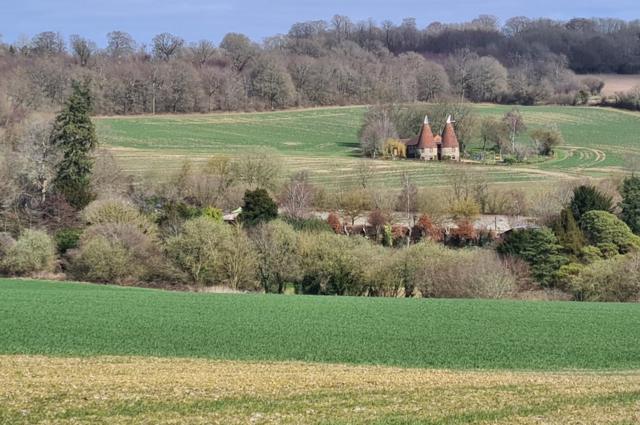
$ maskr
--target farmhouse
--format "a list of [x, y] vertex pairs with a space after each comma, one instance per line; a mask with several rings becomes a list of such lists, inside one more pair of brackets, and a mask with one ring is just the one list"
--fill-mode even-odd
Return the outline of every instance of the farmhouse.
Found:
[[441, 135], [434, 136], [427, 115], [420, 132], [416, 138], [401, 140], [407, 147], [406, 154], [407, 158], [412, 158], [429, 161], [432, 160], [451, 160], [460, 161], [460, 150], [459, 145], [453, 124], [452, 117], [449, 115]]

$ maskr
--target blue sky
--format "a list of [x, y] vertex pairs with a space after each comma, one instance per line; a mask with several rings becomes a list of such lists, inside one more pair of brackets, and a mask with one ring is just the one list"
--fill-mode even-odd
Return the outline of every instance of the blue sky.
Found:
[[45, 30], [59, 31], [66, 36], [77, 33], [88, 37], [104, 46], [106, 33], [116, 29], [130, 32], [138, 41], [147, 42], [156, 34], [167, 31], [181, 36], [190, 42], [205, 38], [218, 42], [226, 32], [242, 32], [259, 42], [266, 36], [287, 32], [292, 23], [306, 20], [327, 19], [337, 13], [350, 16], [354, 20], [372, 18], [379, 22], [386, 19], [399, 23], [403, 17], [415, 17], [421, 28], [432, 21], [457, 22], [468, 20], [480, 14], [493, 14], [502, 19], [519, 15], [565, 19], [576, 17], [616, 17], [630, 20], [640, 18], [640, 0], [458, 0], [454, 1], [410, 0], [270, 0], [105, 0], [0, 0], [0, 33], [5, 41], [15, 41], [22, 35], [30, 36]]

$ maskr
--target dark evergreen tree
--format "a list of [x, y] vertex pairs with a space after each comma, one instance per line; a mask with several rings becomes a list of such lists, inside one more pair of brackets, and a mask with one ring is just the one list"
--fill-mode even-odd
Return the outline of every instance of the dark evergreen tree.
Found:
[[516, 229], [506, 234], [503, 242], [497, 247], [497, 251], [501, 254], [521, 258], [530, 265], [532, 274], [537, 281], [544, 286], [553, 286], [556, 273], [562, 266], [568, 263], [568, 258], [561, 254], [562, 247], [554, 234], [550, 229], [543, 228], [541, 229]]
[[257, 189], [253, 191], [245, 191], [244, 204], [240, 217], [240, 221], [249, 225], [255, 225], [261, 222], [265, 222], [277, 218], [278, 214], [278, 209], [276, 204], [265, 189]]
[[93, 162], [91, 155], [97, 144], [95, 129], [90, 117], [92, 102], [88, 81], [82, 83], [75, 81], [72, 86], [72, 94], [67, 100], [62, 110], [57, 116], [51, 138], [51, 143], [59, 149], [62, 155], [62, 159], [58, 165], [55, 181], [55, 187], [75, 209], [83, 209], [93, 198], [90, 184]]
[[620, 190], [623, 199], [620, 204], [621, 212], [620, 218], [626, 223], [635, 234], [640, 234], [640, 178], [634, 175], [625, 179]]
[[581, 217], [586, 213], [594, 210], [611, 212], [613, 208], [613, 202], [611, 197], [604, 194], [593, 186], [582, 185], [574, 189], [573, 198], [571, 202], [570, 207], [574, 216], [575, 220], [580, 221]]
[[559, 242], [567, 253], [574, 256], [578, 256], [581, 250], [585, 245], [585, 238], [574, 217], [571, 209], [566, 208], [561, 211], [559, 216], [553, 223], [552, 228]]

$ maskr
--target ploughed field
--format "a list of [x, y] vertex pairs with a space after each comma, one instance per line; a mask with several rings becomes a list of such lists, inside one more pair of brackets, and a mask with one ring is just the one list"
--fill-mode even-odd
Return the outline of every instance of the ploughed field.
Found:
[[2, 279], [0, 289], [0, 424], [66, 423], [83, 424], [191, 423], [388, 424], [463, 424], [470, 423], [531, 424], [535, 423], [632, 424], [640, 420], [640, 305], [459, 300], [390, 299], [186, 293], [72, 283]]
[[[167, 177], [167, 170], [178, 170], [184, 158], [189, 158], [196, 162], [203, 161], [213, 155], [240, 155], [257, 147], [266, 147], [281, 155], [288, 170], [308, 169], [313, 179], [329, 186], [355, 184], [360, 157], [357, 133], [365, 111], [365, 107], [335, 107], [314, 109], [258, 113], [232, 113], [201, 115], [172, 115], [98, 118], [96, 122], [101, 142], [113, 152], [127, 171], [146, 176]], [[489, 180], [498, 183], [538, 186], [541, 182], [550, 184], [559, 179], [586, 176], [599, 177], [625, 168], [631, 158], [640, 157], [640, 114], [601, 108], [549, 106], [520, 107], [529, 129], [541, 126], [557, 125], [564, 135], [566, 145], [558, 149], [554, 159], [532, 164], [482, 167]], [[444, 164], [425, 164], [412, 161], [376, 161], [374, 183], [397, 187], [401, 173], [408, 172], [418, 184], [446, 185]], [[498, 105], [476, 105], [479, 116], [501, 116], [512, 107]], [[481, 140], [474, 140], [470, 147], [478, 149]], [[519, 142], [526, 143], [529, 137], [522, 135]]]

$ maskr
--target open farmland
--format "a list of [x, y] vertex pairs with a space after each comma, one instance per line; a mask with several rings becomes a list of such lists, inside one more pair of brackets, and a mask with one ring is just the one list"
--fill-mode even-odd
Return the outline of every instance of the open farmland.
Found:
[[512, 424], [631, 424], [639, 421], [640, 393], [640, 314], [638, 305], [573, 303], [395, 299], [176, 293], [96, 285], [0, 279], [0, 423], [13, 425], [38, 423], [77, 424], [198, 423], [373, 424], [456, 424], [479, 423]]
[[614, 95], [619, 92], [626, 92], [640, 86], [640, 75], [609, 74], [586, 74], [584, 75], [580, 75], [580, 78], [592, 77], [600, 79], [605, 82], [605, 85], [602, 92], [605, 96]]
[[455, 424], [486, 423], [507, 425], [518, 424], [636, 424], [640, 419], [640, 372], [582, 372], [560, 373], [402, 369], [386, 367], [290, 363], [245, 362], [129, 357], [58, 358], [32, 356], [0, 356], [0, 423], [14, 425], [39, 423], [86, 424], [255, 424]]
[[371, 298], [198, 294], [67, 283], [2, 280], [0, 286], [0, 354], [97, 355], [120, 355], [194, 357], [235, 360], [297, 361], [368, 364], [410, 367], [556, 370], [569, 369], [640, 369], [640, 307], [636, 304], [607, 304], [462, 300], [378, 299]]
[[[262, 146], [281, 154], [287, 170], [308, 169], [314, 180], [328, 186], [355, 184], [359, 159], [357, 133], [365, 110], [363, 106], [260, 113], [234, 113], [224, 114], [141, 117], [112, 117], [96, 119], [100, 139], [115, 155], [126, 170], [139, 175], [166, 178], [168, 171], [179, 169], [184, 159], [188, 158], [197, 163], [217, 154], [240, 155], [247, 150]], [[567, 144], [558, 150], [555, 158], [545, 162], [515, 166], [481, 166], [489, 180], [496, 183], [526, 185], [550, 184], [557, 180], [585, 176], [598, 177], [623, 170], [630, 158], [640, 157], [640, 114], [597, 108], [546, 106], [520, 107], [530, 129], [540, 126], [557, 125], [563, 133]], [[419, 185], [445, 185], [446, 164], [427, 164], [408, 161], [376, 161], [374, 183], [393, 186], [398, 184], [400, 174], [407, 171]], [[495, 105], [476, 105], [480, 116], [502, 116], [511, 107]], [[527, 143], [527, 136], [521, 136], [520, 143]], [[480, 143], [477, 139], [470, 145], [477, 148]]]

